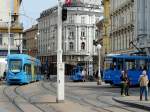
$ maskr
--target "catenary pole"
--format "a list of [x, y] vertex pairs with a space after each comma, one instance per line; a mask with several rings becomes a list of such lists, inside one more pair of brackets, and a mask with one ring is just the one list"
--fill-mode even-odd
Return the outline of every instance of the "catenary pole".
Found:
[[62, 4], [61, 0], [58, 0], [58, 20], [57, 27], [58, 31], [57, 35], [58, 33], [57, 48], [57, 96], [56, 100], [59, 104], [59, 102], [64, 102], [64, 64], [62, 62]]

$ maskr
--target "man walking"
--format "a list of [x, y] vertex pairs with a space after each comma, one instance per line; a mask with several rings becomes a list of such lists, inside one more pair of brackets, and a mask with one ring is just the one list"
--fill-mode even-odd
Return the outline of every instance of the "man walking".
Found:
[[144, 70], [140, 76], [139, 80], [140, 86], [140, 101], [142, 101], [143, 92], [145, 92], [145, 99], [147, 102], [148, 98], [148, 84], [149, 82], [148, 77], [145, 70]]

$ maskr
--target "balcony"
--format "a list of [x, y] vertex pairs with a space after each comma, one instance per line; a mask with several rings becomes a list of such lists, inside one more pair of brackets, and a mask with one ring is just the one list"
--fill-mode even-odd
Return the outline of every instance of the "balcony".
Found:
[[[15, 22], [17, 23], [13, 23], [11, 26], [12, 29], [23, 29], [23, 24], [21, 23]], [[4, 29], [8, 29], [9, 25], [8, 22], [0, 22], [0, 28]]]
[[[7, 50], [8, 49], [8, 45], [0, 45], [0, 50]], [[11, 50], [17, 50], [18, 48], [14, 45], [15, 46], [11, 46]]]

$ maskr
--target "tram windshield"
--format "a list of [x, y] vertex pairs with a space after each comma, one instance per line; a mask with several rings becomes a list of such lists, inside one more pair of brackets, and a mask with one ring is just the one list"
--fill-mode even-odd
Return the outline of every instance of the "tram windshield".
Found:
[[18, 72], [22, 71], [21, 70], [21, 60], [10, 60], [9, 67], [10, 70], [15, 73]]

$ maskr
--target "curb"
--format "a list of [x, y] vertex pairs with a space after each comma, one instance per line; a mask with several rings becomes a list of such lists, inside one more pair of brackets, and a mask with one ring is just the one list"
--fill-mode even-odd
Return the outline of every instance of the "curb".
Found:
[[120, 103], [131, 106], [131, 107], [135, 107], [141, 109], [148, 111], [150, 110], [150, 106], [147, 106], [143, 104], [144, 105], [142, 105], [138, 103], [133, 103], [129, 101], [125, 101], [118, 99], [120, 98], [112, 97], [113, 100], [119, 103]]

